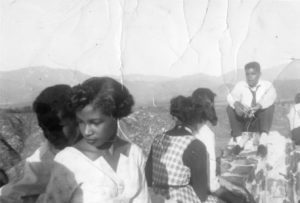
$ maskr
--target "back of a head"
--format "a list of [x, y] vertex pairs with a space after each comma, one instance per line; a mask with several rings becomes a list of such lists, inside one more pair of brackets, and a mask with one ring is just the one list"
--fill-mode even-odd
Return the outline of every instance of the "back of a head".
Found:
[[300, 103], [300, 93], [297, 93], [295, 97], [295, 103], [298, 104]]
[[254, 61], [252, 62], [250, 62], [246, 64], [244, 68], [245, 70], [252, 69], [253, 69], [258, 72], [261, 72], [260, 64], [258, 62]]
[[213, 125], [217, 125], [217, 119], [218, 121], [214, 105], [214, 101], [216, 94], [211, 91], [210, 89], [206, 88], [197, 88], [192, 94], [192, 100], [195, 106], [195, 111], [197, 111], [197, 115], [204, 121], [210, 121]]
[[209, 99], [210, 101], [214, 101], [214, 99], [216, 95], [214, 92], [213, 92], [208, 88], [197, 88], [192, 94], [192, 98], [198, 100], [205, 99]]
[[134, 105], [134, 101], [132, 96], [126, 87], [117, 81], [109, 77], [93, 77], [74, 87], [72, 92], [71, 103], [73, 110], [76, 111], [80, 110], [90, 103], [95, 108], [100, 109], [103, 113], [107, 115], [111, 115], [118, 119], [128, 116], [131, 112], [132, 106]]
[[170, 100], [170, 114], [183, 124], [186, 125], [191, 125], [197, 122], [195, 116], [194, 105], [193, 105], [191, 97], [185, 97], [180, 95]]
[[61, 145], [57, 142], [66, 142], [59, 139], [66, 139], [61, 135], [62, 131], [61, 121], [59, 115], [63, 118], [74, 118], [74, 114], [69, 110], [68, 106], [69, 98], [71, 91], [71, 87], [63, 84], [51, 86], [43, 90], [37, 97], [33, 103], [33, 109], [37, 116], [38, 122], [39, 125], [44, 132], [45, 137], [54, 145]]

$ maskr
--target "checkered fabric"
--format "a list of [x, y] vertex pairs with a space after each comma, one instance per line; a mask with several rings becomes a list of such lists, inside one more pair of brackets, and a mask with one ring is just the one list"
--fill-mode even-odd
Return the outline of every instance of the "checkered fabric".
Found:
[[[156, 137], [153, 143], [152, 148], [153, 170], [152, 174], [153, 182], [153, 188], [154, 192], [163, 196], [167, 199], [177, 200], [177, 202], [188, 203], [202, 203], [193, 189], [189, 184], [191, 175], [188, 167], [183, 164], [182, 157], [185, 150], [192, 141], [196, 139], [195, 137], [190, 135], [182, 136], [170, 136], [163, 134]], [[211, 203], [216, 202], [214, 197], [210, 196], [206, 202]]]

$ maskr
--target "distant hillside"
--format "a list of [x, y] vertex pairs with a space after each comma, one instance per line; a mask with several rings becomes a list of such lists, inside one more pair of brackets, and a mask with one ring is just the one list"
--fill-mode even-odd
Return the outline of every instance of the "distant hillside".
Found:
[[125, 77], [125, 84], [130, 90], [134, 96], [136, 101], [137, 101], [137, 105], [149, 105], [156, 104], [158, 105], [168, 103], [172, 97], [176, 96], [180, 94], [183, 95], [187, 95], [192, 93], [192, 91], [199, 87], [207, 87], [212, 89], [215, 91], [221, 84], [217, 77], [209, 76], [202, 74], [197, 74], [192, 76], [187, 76], [179, 78], [169, 78], [165, 81], [157, 80], [148, 81], [141, 78], [138, 80], [130, 80], [130, 76]]
[[274, 81], [274, 85], [276, 89], [279, 101], [294, 100], [294, 98], [296, 93], [300, 93], [300, 79], [296, 79], [294, 80], [278, 80]]
[[[300, 60], [295, 60], [288, 64], [283, 64], [270, 68], [262, 70], [262, 78], [271, 81], [274, 85], [276, 89], [278, 96], [278, 101], [283, 100], [293, 100], [296, 93], [300, 92]], [[234, 85], [236, 81], [244, 80], [245, 76], [244, 69], [238, 69], [237, 72], [233, 71], [226, 73], [221, 79], [225, 83], [218, 87], [217, 92], [220, 100], [224, 99], [228, 92]]]
[[17, 70], [4, 72], [0, 72], [0, 105], [13, 105], [22, 106], [30, 104], [40, 91], [46, 87], [51, 85], [63, 83], [73, 85], [84, 80], [89, 77], [83, 73], [73, 70], [55, 69], [44, 67], [30, 67]]
[[[77, 71], [73, 70], [56, 69], [45, 67], [29, 67], [27, 68], [5, 72], [0, 72], [0, 102], [1, 106], [23, 106], [30, 105], [39, 92], [46, 87], [52, 85], [62, 83], [73, 85], [80, 83], [91, 76], [89, 76]], [[222, 84], [218, 82], [217, 77], [208, 76], [203, 74], [196, 74], [196, 75], [179, 78], [171, 78], [158, 76], [130, 75], [126, 75], [124, 78], [124, 83], [130, 90], [134, 96], [137, 105], [146, 105], [153, 104], [153, 102], [158, 104], [168, 102], [174, 96], [180, 94], [186, 95], [192, 92], [196, 87], [204, 87], [215, 88]], [[114, 78], [120, 81], [120, 78], [116, 77]]]
[[[213, 90], [217, 95], [216, 102], [224, 102], [227, 94], [233, 86], [235, 80], [226, 79], [234, 76], [234, 72], [230, 72], [221, 77], [216, 77], [203, 74], [198, 74], [176, 78], [158, 76], [136, 75], [128, 75], [124, 76], [124, 83], [133, 95], [137, 106], [150, 105], [159, 105], [168, 103], [171, 98], [177, 95], [188, 95], [194, 90], [199, 87], [207, 87]], [[7, 72], [0, 72], [0, 107], [21, 106], [31, 105], [33, 100], [41, 90], [48, 86], [61, 83], [73, 85], [77, 84], [90, 77], [80, 72], [73, 70], [56, 69], [45, 67], [31, 67]], [[296, 92], [300, 92], [300, 72], [300, 61], [295, 61], [287, 66], [282, 65], [274, 68], [267, 69], [263, 71], [263, 78], [273, 81], [278, 93], [279, 99], [288, 99], [293, 98]], [[238, 71], [238, 78], [243, 79], [244, 71], [242, 69]], [[119, 77], [115, 78], [120, 81]]]
[[[300, 79], [300, 60], [294, 60], [288, 64], [283, 64], [273, 67], [265, 69], [262, 69], [262, 78], [270, 81], [281, 80], [295, 80]], [[236, 81], [243, 80], [245, 77], [245, 73], [243, 68], [242, 68], [235, 71], [231, 71], [225, 74], [221, 78], [224, 82], [228, 83], [232, 83]]]

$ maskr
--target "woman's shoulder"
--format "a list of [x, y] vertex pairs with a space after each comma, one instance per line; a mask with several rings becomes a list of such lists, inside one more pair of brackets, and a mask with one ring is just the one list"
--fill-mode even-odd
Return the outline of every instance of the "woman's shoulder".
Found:
[[146, 162], [146, 158], [144, 154], [142, 149], [137, 145], [133, 143], [130, 143], [130, 149], [128, 157], [129, 159], [134, 160], [135, 163], [140, 166], [144, 166]]
[[215, 135], [215, 134], [212, 130], [207, 123], [203, 125], [199, 130], [196, 136], [196, 137], [198, 136], [202, 137], [201, 136], [209, 137], [213, 137], [214, 139]]
[[59, 163], [70, 162], [74, 157], [78, 156], [78, 150], [74, 147], [65, 147], [65, 148], [57, 153], [54, 159], [54, 161], [59, 162]]

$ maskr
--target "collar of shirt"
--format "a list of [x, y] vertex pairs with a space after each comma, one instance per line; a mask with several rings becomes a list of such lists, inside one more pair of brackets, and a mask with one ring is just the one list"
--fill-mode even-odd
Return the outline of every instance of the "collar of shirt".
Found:
[[173, 136], [177, 136], [192, 135], [192, 130], [189, 128], [182, 125], [176, 125], [174, 128], [166, 132], [167, 135]]
[[259, 78], [259, 80], [255, 86], [254, 87], [250, 87], [248, 83], [245, 81], [245, 87], [253, 91], [257, 90], [258, 87], [262, 86], [262, 82]]

